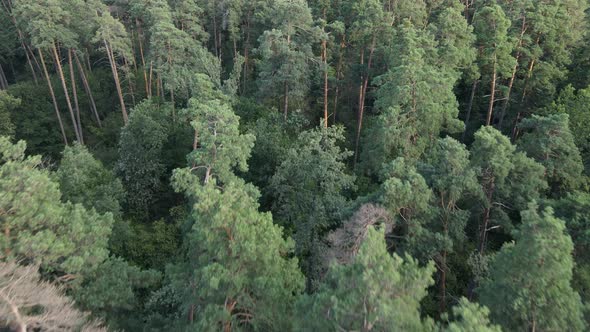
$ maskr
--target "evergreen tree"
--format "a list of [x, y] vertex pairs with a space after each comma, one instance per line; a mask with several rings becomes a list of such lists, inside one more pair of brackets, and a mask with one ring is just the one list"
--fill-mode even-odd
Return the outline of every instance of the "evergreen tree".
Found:
[[93, 156], [83, 145], [75, 144], [76, 145], [66, 147], [59, 167], [55, 175], [59, 183], [63, 201], [69, 201], [76, 204], [81, 204], [87, 209], [95, 208], [98, 213], [112, 213], [115, 219], [119, 219], [121, 215], [121, 210], [120, 203], [124, 196], [123, 188], [120, 180], [116, 178], [112, 172], [107, 169], [97, 160]]
[[58, 184], [50, 179], [49, 172], [41, 167], [41, 160], [39, 156], [24, 157], [26, 145], [23, 140], [13, 145], [3, 136], [0, 140], [1, 163], [0, 168], [0, 214], [2, 218], [1, 227], [4, 235], [0, 240], [0, 248], [4, 259], [11, 258], [25, 260], [40, 264], [45, 270], [57, 273], [64, 280], [70, 280], [92, 270], [108, 256], [107, 243], [113, 222], [111, 213], [100, 215], [94, 209], [88, 210], [79, 204], [62, 203]]
[[565, 328], [581, 331], [585, 329], [585, 323], [582, 316], [583, 307], [579, 295], [571, 288], [572, 270], [574, 264], [571, 255], [573, 248], [572, 240], [565, 232], [565, 222], [554, 217], [552, 209], [548, 208], [539, 213], [536, 204], [532, 203], [526, 211], [522, 212], [522, 226], [514, 234], [516, 242], [507, 244], [502, 249], [493, 259], [490, 268], [490, 275], [478, 291], [483, 304], [490, 308], [493, 320], [508, 330], [535, 330], [542, 331], [559, 330]]
[[426, 288], [432, 284], [431, 274], [435, 271], [432, 262], [425, 267], [420, 267], [417, 261], [408, 256], [402, 258], [395, 254], [391, 257], [387, 250], [383, 231], [370, 228], [367, 235], [358, 253], [348, 265], [332, 265], [324, 282], [315, 294], [302, 296], [298, 304], [297, 329], [307, 331], [356, 330], [367, 331], [372, 330], [381, 331], [392, 330], [415, 331], [426, 331], [433, 330], [432, 320], [420, 318], [420, 301], [426, 294]]
[[552, 192], [558, 195], [579, 188], [582, 181], [583, 163], [578, 149], [575, 144], [573, 136], [569, 128], [569, 119], [567, 114], [557, 114], [546, 117], [541, 117], [533, 115], [532, 118], [524, 119], [519, 126], [524, 132], [518, 143], [519, 149], [527, 153], [527, 155], [542, 164], [546, 168], [545, 176], [551, 188]]
[[343, 138], [343, 128], [336, 126], [328, 128], [319, 127], [302, 133], [299, 137], [295, 146], [291, 149], [283, 162], [278, 168], [271, 181], [271, 187], [276, 199], [274, 203], [273, 210], [279, 222], [292, 232], [296, 241], [296, 253], [301, 260], [302, 268], [307, 277], [307, 290], [314, 290], [322, 272], [322, 239], [328, 229], [340, 219], [347, 200], [344, 195], [346, 190], [353, 188], [354, 177], [346, 173], [344, 161], [351, 154], [347, 151], [342, 151], [338, 144]]

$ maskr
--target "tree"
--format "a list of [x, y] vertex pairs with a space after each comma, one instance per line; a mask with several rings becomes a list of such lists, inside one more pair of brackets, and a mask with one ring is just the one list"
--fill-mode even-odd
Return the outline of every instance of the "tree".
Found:
[[157, 193], [161, 190], [161, 181], [165, 171], [163, 162], [161, 158], [164, 144], [168, 136], [168, 132], [161, 118], [169, 116], [169, 106], [159, 104], [152, 100], [148, 100], [136, 106], [131, 114], [128, 124], [122, 129], [119, 142], [119, 159], [117, 163], [117, 172], [127, 193], [126, 203], [131, 211], [139, 216], [147, 216], [148, 208], [155, 202]]
[[116, 54], [126, 59], [132, 59], [130, 41], [123, 24], [111, 16], [106, 5], [100, 5], [96, 19], [97, 30], [93, 40], [95, 43], [102, 44], [101, 48], [106, 52], [119, 99], [124, 124], [128, 123], [128, 117], [118, 71]]
[[233, 172], [235, 168], [246, 171], [248, 158], [254, 139], [253, 135], [239, 133], [239, 118], [232, 111], [223, 94], [201, 77], [204, 86], [198, 99], [192, 99], [188, 109], [183, 112], [182, 117], [190, 121], [195, 131], [193, 150], [187, 157], [188, 167], [174, 170], [173, 184], [176, 191], [184, 193], [191, 204], [190, 216], [184, 226], [183, 250], [180, 263], [170, 268], [168, 273], [173, 289], [177, 289], [182, 298], [181, 310], [188, 313], [188, 325], [201, 330], [231, 330], [243, 328], [258, 330], [288, 330], [290, 323], [288, 317], [295, 295], [302, 290], [303, 280], [295, 259], [287, 258], [293, 247], [292, 241], [282, 239], [282, 228], [273, 224], [271, 214], [259, 212], [257, 200], [259, 196], [257, 189], [237, 177]]
[[290, 97], [300, 102], [306, 97], [309, 88], [307, 84], [310, 72], [309, 63], [313, 56], [311, 44], [314, 40], [314, 30], [312, 26], [312, 19], [311, 12], [305, 1], [300, 0], [290, 1], [282, 0], [276, 2], [270, 7], [268, 15], [275, 28], [266, 31], [259, 39], [260, 44], [258, 51], [261, 57], [259, 76], [259, 83], [260, 95], [265, 98], [282, 98], [282, 109], [285, 119], [287, 119]]
[[574, 142], [574, 137], [569, 128], [569, 118], [567, 114], [555, 114], [546, 117], [542, 117], [534, 115], [530, 118], [524, 119], [519, 126], [524, 132], [517, 142], [520, 150], [526, 152], [528, 156], [534, 159], [543, 165], [546, 169], [545, 176], [550, 186], [552, 193], [559, 195], [572, 190], [578, 189], [582, 181], [582, 173], [584, 169], [580, 153]]
[[511, 23], [500, 6], [494, 3], [477, 11], [475, 15], [474, 22], [475, 33], [477, 37], [477, 46], [480, 50], [479, 63], [482, 72], [486, 75], [490, 82], [490, 94], [486, 120], [485, 124], [488, 126], [492, 124], [494, 108], [496, 100], [496, 94], [499, 78], [508, 77], [511, 69], [515, 61], [511, 54], [514, 42], [508, 37], [508, 30]]
[[507, 330], [537, 330], [541, 331], [558, 330], [564, 327], [575, 330], [584, 330], [585, 324], [582, 315], [583, 307], [579, 296], [571, 287], [572, 271], [574, 264], [571, 255], [573, 248], [572, 240], [565, 232], [565, 222], [553, 216], [553, 209], [547, 208], [539, 213], [536, 203], [531, 203], [528, 210], [522, 212], [522, 226], [514, 234], [516, 242], [504, 245], [501, 251], [494, 257], [490, 267], [490, 275], [478, 291], [482, 303], [490, 308], [493, 321], [498, 323]]
[[[466, 298], [461, 298], [458, 304], [452, 308], [452, 315], [446, 315], [442, 318], [449, 324], [446, 326], [441, 326], [439, 330], [446, 332], [476, 331], [487, 332], [500, 332], [501, 330], [498, 325], [492, 325], [488, 317], [489, 315], [489, 309], [481, 306], [475, 303], [470, 303]], [[449, 320], [449, 316], [453, 318]]]
[[368, 231], [367, 236], [351, 263], [344, 265], [336, 264], [331, 266], [324, 282], [315, 294], [303, 295], [298, 302], [297, 330], [354, 330], [367, 331], [371, 330], [382, 331], [388, 330], [425, 331], [431, 330], [433, 324], [430, 319], [423, 320], [420, 316], [420, 301], [426, 294], [426, 288], [432, 284], [432, 274], [435, 268], [431, 262], [426, 267], [420, 267], [417, 261], [408, 256], [400, 257], [395, 253], [392, 257], [387, 251], [383, 230], [377, 230], [371, 227]]
[[[63, 294], [63, 290], [53, 284], [40, 280], [37, 267], [31, 266], [20, 266], [13, 262], [0, 262], [0, 317], [0, 327], [20, 332], [25, 332], [31, 329], [39, 329], [52, 331], [63, 330], [106, 331], [98, 322], [89, 321], [87, 313], [82, 312], [75, 308], [74, 302]], [[30, 310], [34, 307], [38, 310]]]
[[590, 127], [583, 125], [590, 120], [590, 113], [587, 105], [590, 104], [590, 88], [581, 89], [576, 91], [572, 86], [567, 86], [559, 95], [557, 99], [547, 108], [546, 112], [550, 114], [557, 113], [564, 113], [569, 115], [569, 127], [574, 139], [575, 144], [579, 149], [583, 159], [586, 170], [590, 170]]
[[343, 139], [343, 127], [336, 126], [328, 128], [317, 128], [301, 133], [295, 145], [289, 152], [286, 158], [278, 168], [271, 181], [271, 187], [275, 197], [273, 209], [280, 223], [293, 232], [296, 242], [296, 253], [301, 260], [302, 268], [307, 278], [307, 290], [314, 290], [322, 272], [321, 256], [322, 238], [327, 232], [328, 228], [341, 219], [342, 211], [347, 201], [344, 195], [345, 191], [354, 188], [354, 177], [346, 173], [344, 161], [351, 155], [348, 151], [342, 151], [337, 143]]
[[441, 313], [446, 311], [447, 294], [447, 273], [449, 269], [447, 265], [447, 256], [453, 254], [454, 248], [459, 248], [465, 239], [465, 227], [469, 218], [469, 211], [461, 209], [458, 205], [459, 201], [468, 195], [476, 192], [478, 187], [476, 173], [470, 164], [469, 153], [464, 145], [451, 138], [447, 138], [439, 140], [428, 155], [422, 172], [434, 194], [434, 199], [432, 203], [433, 217], [422, 226], [421, 239], [418, 250], [427, 252], [427, 256], [436, 261], [440, 276], [438, 281], [440, 292], [439, 309]]
[[41, 168], [41, 160], [39, 156], [24, 157], [25, 143], [21, 141], [13, 145], [3, 136], [0, 141], [1, 164], [0, 169], [0, 215], [2, 219], [0, 226], [4, 233], [0, 240], [0, 250], [4, 259], [13, 258], [39, 264], [46, 271], [56, 273], [62, 280], [70, 280], [93, 269], [108, 256], [107, 244], [113, 222], [111, 214], [99, 215], [94, 209], [87, 210], [80, 204], [62, 203], [58, 184], [50, 179], [49, 171]]
[[69, 201], [75, 204], [81, 204], [87, 209], [95, 208], [98, 213], [105, 213], [110, 212], [118, 220], [121, 216], [121, 208], [120, 203], [124, 197], [124, 191], [120, 180], [116, 178], [113, 173], [104, 167], [100, 161], [96, 160], [90, 152], [83, 146], [79, 144], [66, 147], [59, 167], [56, 173], [56, 178], [59, 183], [63, 201]]

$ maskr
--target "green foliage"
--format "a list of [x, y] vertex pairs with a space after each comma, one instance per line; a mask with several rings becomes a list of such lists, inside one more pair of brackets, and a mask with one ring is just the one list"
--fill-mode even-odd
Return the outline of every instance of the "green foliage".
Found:
[[346, 173], [344, 161], [351, 155], [348, 151], [342, 149], [337, 145], [343, 138], [343, 127], [336, 126], [327, 128], [320, 127], [301, 133], [297, 141], [275, 173], [271, 181], [271, 188], [276, 199], [273, 208], [278, 221], [293, 233], [297, 244], [296, 252], [301, 261], [303, 270], [308, 279], [308, 290], [314, 289], [321, 273], [322, 267], [321, 260], [321, 239], [329, 228], [342, 218], [343, 210], [347, 202], [345, 191], [353, 189], [355, 177]]
[[470, 303], [466, 298], [461, 298], [458, 304], [452, 308], [452, 320], [447, 316], [444, 317], [448, 324], [447, 326], [441, 326], [440, 331], [451, 332], [475, 331], [484, 332], [500, 332], [501, 330], [499, 326], [491, 324], [489, 318], [489, 310], [485, 307], [483, 307], [475, 303]]
[[482, 303], [490, 308], [493, 321], [508, 330], [558, 330], [564, 327], [574, 330], [584, 330], [585, 326], [582, 316], [582, 304], [579, 296], [570, 286], [574, 264], [571, 255], [573, 248], [572, 240], [565, 232], [565, 223], [553, 216], [553, 210], [549, 208], [539, 213], [536, 204], [531, 203], [528, 210], [522, 212], [522, 224], [519, 230], [514, 233], [515, 243], [506, 244], [494, 258], [491, 264], [489, 280], [485, 281], [479, 290]]
[[122, 129], [119, 144], [119, 159], [117, 163], [117, 173], [120, 177], [127, 194], [126, 203], [130, 211], [141, 217], [147, 216], [149, 209], [156, 200], [156, 196], [163, 186], [162, 180], [165, 170], [164, 162], [161, 158], [164, 145], [167, 139], [168, 132], [162, 120], [167, 114], [167, 107], [151, 100], [147, 100], [137, 106], [130, 114], [128, 124]]
[[161, 278], [160, 274], [154, 271], [150, 270], [143, 271], [119, 258], [109, 258], [96, 268], [96, 269], [86, 276], [85, 280], [80, 289], [74, 293], [74, 297], [79, 305], [86, 310], [90, 311], [97, 317], [104, 319], [109, 322], [111, 328], [117, 328], [119, 324], [123, 324], [135, 318], [131, 314], [142, 306], [141, 299], [141, 291], [144, 291], [157, 285]]
[[332, 265], [323, 283], [315, 294], [303, 296], [298, 303], [298, 312], [297, 329], [306, 331], [361, 330], [384, 331], [388, 330], [419, 331], [433, 330], [431, 319], [420, 318], [420, 301], [426, 294], [426, 288], [432, 284], [432, 275], [435, 266], [430, 262], [426, 267], [420, 267], [417, 261], [408, 256], [401, 258], [395, 254], [391, 256], [387, 251], [383, 232], [371, 228], [358, 253], [349, 265]]
[[0, 249], [6, 257], [29, 260], [38, 263], [47, 270], [62, 273], [75, 274], [91, 271], [108, 256], [107, 243], [113, 222], [111, 213], [100, 215], [94, 209], [86, 210], [81, 204], [62, 203], [58, 184], [51, 180], [49, 172], [41, 167], [40, 156], [24, 157], [24, 152], [26, 145], [23, 141], [13, 145], [3, 136], [0, 140], [0, 153], [2, 157], [0, 168], [0, 204], [1, 226], [5, 234], [0, 241]]
[[590, 169], [590, 128], [585, 124], [590, 123], [590, 112], [587, 110], [590, 103], [590, 88], [582, 89], [576, 91], [572, 86], [567, 86], [560, 94], [557, 99], [547, 110], [548, 113], [564, 113], [569, 115], [569, 127], [573, 136], [576, 145], [581, 153], [587, 173]]
[[86, 209], [90, 209], [94, 208], [98, 213], [105, 213], [109, 212], [113, 215], [115, 219], [119, 219], [121, 215], [121, 208], [120, 203], [124, 196], [123, 188], [120, 180], [116, 178], [112, 172], [107, 169], [97, 160], [92, 155], [84, 146], [77, 143], [75, 145], [66, 147], [59, 167], [55, 174], [56, 178], [59, 183], [63, 201], [69, 201], [76, 204], [82, 204]]
[[573, 136], [569, 128], [568, 114], [556, 114], [545, 117], [534, 116], [523, 120], [520, 126], [525, 132], [519, 140], [518, 145], [520, 150], [525, 151], [529, 157], [533, 158], [544, 166], [546, 170], [545, 176], [551, 187], [553, 193], [559, 194], [573, 190], [578, 189], [582, 181], [583, 166], [580, 153], [575, 144]]
[[20, 103], [20, 99], [15, 98], [10, 95], [4, 91], [0, 91], [0, 136], [13, 137], [15, 132], [15, 127], [11, 119], [11, 115]]
[[[257, 212], [255, 189], [236, 181], [226, 184], [222, 191], [215, 186], [215, 180], [203, 186], [194, 186], [188, 189], [187, 194], [195, 203], [191, 214], [194, 224], [185, 238], [186, 262], [178, 266], [181, 273], [176, 276], [179, 289], [183, 290], [184, 308], [192, 307], [196, 310], [194, 326], [200, 330], [217, 330], [224, 326], [237, 328], [241, 325], [249, 326], [257, 330], [282, 330], [290, 326], [289, 313], [295, 295], [302, 290], [303, 278], [297, 267], [297, 260], [287, 257], [294, 247], [293, 241], [283, 241], [281, 228], [273, 224], [271, 214]], [[174, 176], [181, 179], [179, 170]]]

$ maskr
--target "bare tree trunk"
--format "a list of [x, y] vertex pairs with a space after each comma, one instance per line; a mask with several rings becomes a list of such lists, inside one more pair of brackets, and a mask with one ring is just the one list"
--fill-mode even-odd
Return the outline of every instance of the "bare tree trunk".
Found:
[[136, 104], [134, 92], [134, 87], [133, 89], [134, 84], [133, 80], [128, 76], [130, 76], [129, 73], [131, 70], [128, 61], [126, 57], [124, 57], [125, 72], [129, 75], [127, 75], [127, 79], [129, 90], [129, 91], [132, 101], [133, 106], [137, 105]]
[[369, 56], [367, 64], [367, 72], [364, 76], [364, 81], [362, 82], [360, 98], [359, 99], [359, 108], [358, 123], [356, 137], [355, 147], [354, 162], [353, 167], [355, 167], [358, 160], [359, 146], [363, 121], [364, 107], [368, 85], [373, 56], [375, 48], [376, 39], [376, 35], [373, 35], [373, 38], [371, 44]]
[[439, 311], [442, 315], [446, 310], [446, 282], [447, 266], [446, 268], [447, 260], [447, 251], [443, 250], [439, 264], [440, 264], [440, 294]]
[[462, 135], [462, 142], [464, 142], [468, 126], [469, 126], [470, 119], [472, 111], [473, 103], [479, 80], [477, 78], [473, 83], [469, 101], [467, 109], [467, 112], [465, 122], [465, 129]]
[[288, 97], [289, 89], [288, 84], [286, 81], [284, 84], [284, 105], [283, 109], [284, 115], [284, 119], [287, 120], [288, 114]]
[[488, 126], [490, 126], [493, 112], [493, 110], [495, 99], [496, 86], [497, 72], [496, 68], [497, 64], [496, 59], [496, 55], [494, 55], [493, 71], [492, 75], [491, 88], [490, 100], [488, 110], [486, 124]]
[[68, 51], [68, 59], [72, 89], [73, 96], [74, 98], [74, 102], [76, 117], [77, 124], [80, 136], [80, 144], [84, 144], [83, 132], [81, 124], [80, 115], [79, 105], [77, 93], [77, 89], [75, 77], [73, 64], [72, 57], [72, 51], [70, 48]]
[[25, 42], [25, 38], [16, 21], [16, 19], [12, 13], [12, 7], [10, 1], [2, 0], [2, 4], [5, 9], [6, 13], [10, 16], [12, 22], [17, 32], [17, 35], [25, 54], [29, 68], [31, 71], [35, 84], [38, 84], [37, 74], [32, 64], [31, 58], [29, 54], [29, 50]]
[[324, 127], [327, 128], [328, 126], [328, 74], [327, 51], [327, 41], [323, 39], [322, 44], [322, 55], [324, 67], [324, 71], [323, 75], [324, 81], [324, 88], [323, 86], [324, 92]]
[[63, 122], [61, 118], [54, 91], [51, 82], [44, 59], [41, 49], [38, 49], [38, 53], [42, 64], [43, 70], [48, 86], [50, 94], [51, 95], [56, 115], [65, 145], [68, 145], [68, 142], [66, 134], [64, 128]]
[[[136, 24], [138, 27], [138, 40], [140, 53], [142, 64], [142, 71], [143, 71], [145, 87], [146, 95], [148, 98], [151, 97], [151, 90], [148, 86], [148, 79], [145, 60], [144, 55], [142, 39], [143, 39], [143, 35], [141, 27], [139, 20], [136, 19]], [[151, 84], [151, 79], [150, 82]]]
[[0, 63], [0, 90], [4, 90], [8, 88], [8, 83], [3, 69]]
[[101, 127], [102, 127], [101, 121], [99, 116], [89, 83], [88, 83], [86, 75], [81, 63], [76, 52], [74, 52], [74, 58], [76, 62], [76, 64], [78, 68], [79, 74], [82, 80], [85, 91], [87, 94], [89, 98], [90, 102], [91, 110], [100, 128]]
[[[511, 93], [515, 79], [518, 67], [519, 67], [519, 60], [521, 56], [520, 49], [516, 55], [516, 61], [513, 67], [512, 74], [509, 83], [505, 101], [503, 103], [497, 128], [501, 130], [507, 109], [510, 102]], [[526, 16], [523, 16], [522, 20], [521, 31], [519, 39], [517, 45], [518, 50], [522, 45], [523, 38], [525, 33], [527, 29], [526, 22]]]
[[248, 74], [249, 64], [249, 59], [250, 27], [250, 13], [248, 13], [247, 21], [246, 26], [246, 38], [244, 44], [244, 59], [243, 80], [243, 84], [242, 93], [243, 95], [246, 91]]
[[150, 61], [149, 79], [149, 85], [148, 83], [149, 89], [149, 96], [151, 99], [152, 95], [153, 79], [153, 61]]
[[66, 100], [66, 102], [71, 118], [72, 123], [74, 127], [75, 131], [76, 138], [78, 142], [82, 143], [82, 141], [77, 123], [73, 109], [66, 82], [61, 63], [61, 59], [57, 51], [57, 48], [53, 42], [52, 47], [53, 53], [58, 72]]
[[341, 77], [342, 66], [343, 60], [343, 50], [345, 47], [345, 34], [344, 36], [343, 34], [342, 39], [340, 46], [340, 50], [338, 63], [336, 71], [336, 79], [337, 81], [335, 89], [334, 100], [334, 102], [333, 123], [336, 123], [337, 119], [337, 109], [338, 105], [339, 89], [339, 81]]
[[128, 115], [126, 109], [119, 78], [118, 72], [114, 58], [114, 54], [106, 40], [103, 40], [105, 45], [110, 64], [118, 95], [121, 107], [121, 111], [123, 116], [124, 124], [126, 125], [128, 121]]

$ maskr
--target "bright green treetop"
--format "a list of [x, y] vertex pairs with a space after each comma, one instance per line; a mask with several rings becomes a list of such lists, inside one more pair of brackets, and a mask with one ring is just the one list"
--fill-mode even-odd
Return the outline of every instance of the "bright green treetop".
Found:
[[434, 271], [434, 266], [431, 262], [425, 267], [420, 267], [417, 261], [408, 256], [402, 258], [395, 254], [391, 256], [387, 250], [383, 231], [376, 230], [371, 227], [358, 253], [349, 264], [332, 266], [320, 288], [315, 294], [302, 296], [298, 304], [299, 313], [297, 330], [310, 331], [335, 331], [339, 330], [380, 331], [431, 331], [434, 325], [430, 319], [423, 320], [420, 315], [420, 301], [427, 293], [426, 289], [433, 281], [431, 276]]
[[0, 153], [1, 157], [0, 170], [0, 205], [1, 227], [5, 235], [0, 239], [0, 249], [4, 258], [26, 259], [39, 263], [46, 269], [63, 273], [76, 274], [91, 270], [108, 256], [107, 244], [113, 222], [112, 214], [99, 215], [94, 209], [88, 210], [79, 204], [62, 203], [58, 184], [50, 179], [49, 172], [41, 167], [41, 160], [40, 156], [24, 157], [26, 145], [23, 141], [13, 145], [3, 136], [0, 140]]
[[553, 210], [548, 208], [539, 213], [536, 204], [531, 203], [528, 210], [521, 212], [522, 226], [514, 234], [516, 242], [507, 244], [502, 249], [493, 259], [490, 268], [490, 275], [478, 291], [480, 295], [481, 302], [490, 308], [493, 320], [508, 330], [527, 330], [548, 331], [568, 329], [581, 332], [586, 327], [582, 317], [582, 304], [579, 295], [571, 288], [572, 270], [574, 265], [572, 257], [573, 244], [571, 239], [565, 232], [565, 223], [553, 216]]

